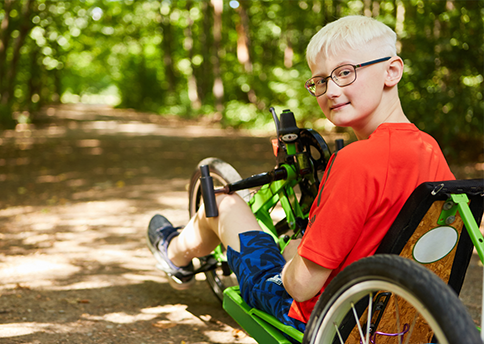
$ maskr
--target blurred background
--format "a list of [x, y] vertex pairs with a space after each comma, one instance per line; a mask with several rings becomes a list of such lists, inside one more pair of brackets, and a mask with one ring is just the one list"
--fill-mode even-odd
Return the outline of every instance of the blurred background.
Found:
[[311, 37], [325, 24], [345, 15], [360, 14], [375, 17], [388, 25], [397, 32], [399, 53], [405, 63], [404, 77], [399, 87], [403, 107], [407, 115], [418, 127], [434, 136], [439, 142], [450, 163], [475, 161], [484, 166], [484, 106], [483, 95], [484, 1], [388, 0], [381, 1], [365, 0], [300, 0], [251, 1], [221, 0], [194, 1], [174, 0], [76, 0], [66, 1], [32, 0], [1, 0], [0, 5], [0, 126], [5, 129], [12, 128], [19, 123], [36, 123], [39, 110], [48, 105], [63, 103], [95, 103], [165, 115], [175, 115], [185, 118], [203, 118], [221, 123], [223, 127], [272, 129], [273, 124], [268, 108], [273, 105], [279, 111], [290, 107], [301, 126], [331, 129], [314, 99], [304, 90], [304, 81], [311, 76], [305, 60], [305, 49]]

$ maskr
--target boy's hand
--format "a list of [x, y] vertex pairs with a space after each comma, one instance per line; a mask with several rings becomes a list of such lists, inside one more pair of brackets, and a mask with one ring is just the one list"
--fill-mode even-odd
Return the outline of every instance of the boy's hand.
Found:
[[297, 253], [297, 249], [301, 241], [301, 239], [292, 239], [284, 249], [283, 253], [282, 254], [286, 261], [290, 261], [295, 255]]

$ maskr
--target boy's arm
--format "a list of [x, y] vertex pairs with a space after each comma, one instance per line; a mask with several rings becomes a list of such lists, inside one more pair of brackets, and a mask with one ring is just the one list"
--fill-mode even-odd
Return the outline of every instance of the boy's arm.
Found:
[[316, 295], [322, 288], [329, 276], [332, 270], [323, 267], [307, 259], [302, 257], [297, 252], [294, 257], [289, 261], [286, 264], [282, 272], [282, 278], [283, 284], [286, 290], [293, 298], [295, 300], [299, 302], [307, 301]]

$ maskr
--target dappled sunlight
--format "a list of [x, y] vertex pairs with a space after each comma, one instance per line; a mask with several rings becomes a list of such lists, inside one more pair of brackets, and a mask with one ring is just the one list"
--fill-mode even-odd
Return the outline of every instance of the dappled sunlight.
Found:
[[28, 322], [19, 322], [21, 323], [0, 324], [0, 338], [18, 337], [36, 333], [38, 332], [51, 333], [68, 333], [74, 331], [82, 332], [86, 332], [87, 329], [81, 327], [77, 324], [64, 324], [50, 323]]
[[[165, 283], [165, 277], [140, 275], [138, 279], [133, 277], [138, 272], [144, 273], [149, 270], [153, 276], [154, 261], [145, 244], [145, 229], [152, 214], [139, 211], [134, 202], [127, 200], [82, 202], [59, 206], [48, 211], [44, 208], [24, 207], [8, 208], [0, 211], [0, 218], [6, 228], [10, 228], [9, 232], [2, 234], [3, 244], [0, 268], [0, 279], [3, 283], [3, 288], [8, 288], [17, 283], [23, 283], [33, 287], [47, 287], [44, 280], [49, 280], [51, 289], [71, 289], [101, 288], [111, 285], [122, 285], [142, 282], [148, 280], [154, 280]], [[37, 247], [37, 253], [18, 256], [8, 256], [9, 250], [16, 252], [24, 247]], [[172, 192], [169, 198], [179, 204], [186, 203], [185, 192]], [[183, 221], [188, 217], [184, 210], [168, 211], [174, 220]], [[106, 277], [116, 271], [116, 276]], [[130, 272], [124, 276], [120, 271]]]
[[152, 320], [162, 315], [168, 320], [180, 324], [185, 324], [203, 326], [205, 323], [186, 310], [188, 306], [179, 304], [175, 305], [169, 305], [141, 309], [139, 314], [127, 314], [124, 312], [118, 312], [106, 314], [100, 316], [85, 314], [82, 317], [88, 320], [94, 320], [98, 321], [101, 320], [109, 322], [121, 324], [132, 323], [139, 321], [143, 321]]
[[119, 324], [133, 323], [139, 321], [147, 321], [152, 320], [157, 317], [157, 314], [145, 314], [141, 313], [136, 315], [129, 315], [123, 312], [118, 312], [116, 313], [112, 313], [101, 316], [96, 316], [87, 314], [82, 316], [82, 318], [89, 320], [102, 321], [100, 320]]
[[125, 312], [114, 312], [101, 315], [94, 315], [86, 313], [81, 314], [80, 319], [74, 322], [70, 322], [62, 324], [51, 322], [20, 322], [16, 323], [0, 324], [0, 338], [11, 338], [25, 336], [38, 333], [46, 334], [61, 333], [73, 335], [77, 333], [86, 335], [89, 337], [93, 335], [93, 324], [103, 324], [106, 329], [115, 328], [120, 333], [127, 328], [129, 329], [131, 325], [148, 322], [152, 324], [152, 329], [164, 330], [176, 327], [195, 328], [206, 336], [208, 340], [220, 343], [228, 343], [234, 341], [234, 337], [238, 338], [237, 343], [256, 343], [253, 339], [247, 336], [239, 330], [236, 330], [229, 326], [221, 324], [216, 325], [220, 330], [213, 330], [215, 322], [210, 315], [197, 316], [189, 312], [186, 305], [177, 304], [173, 305], [169, 304], [162, 306], [152, 307], [140, 309], [137, 314], [129, 314]]
[[[3, 261], [0, 267], [0, 280], [4, 286], [14, 285], [18, 283], [29, 283], [29, 285], [35, 284], [37, 280], [51, 280], [68, 278], [71, 275], [79, 271], [79, 267], [74, 266], [67, 261], [69, 260], [58, 257], [53, 258], [49, 256], [39, 255], [29, 255], [31, 256], [19, 257], [11, 257], [7, 256], [2, 259]], [[0, 285], [0, 290], [3, 288]]]
[[187, 207], [188, 192], [184, 195], [187, 197], [176, 197], [179, 193], [172, 192], [169, 192], [165, 193], [156, 199], [159, 205], [165, 208], [165, 207], [169, 207], [173, 208], [182, 209]]
[[[165, 338], [167, 331], [175, 328], [177, 333], [191, 333], [195, 328], [202, 343], [207, 343], [211, 341], [222, 342], [255, 343], [251, 338], [236, 339], [232, 333], [234, 327], [212, 319], [214, 312], [224, 314], [218, 303], [205, 284], [203, 275], [197, 276], [197, 285], [194, 290], [179, 293], [176, 301], [183, 303], [173, 304], [167, 293], [168, 283], [166, 276], [154, 268], [155, 262], [145, 243], [145, 231], [150, 218], [156, 212], [167, 214], [174, 222], [182, 224], [188, 220], [185, 190], [173, 191], [174, 182], [171, 187], [163, 186], [161, 193], [153, 192], [151, 206], [141, 207], [137, 199], [113, 199], [78, 202], [46, 207], [32, 206], [17, 206], [0, 210], [0, 225], [8, 230], [0, 234], [0, 322], [0, 338], [48, 338], [61, 334], [69, 338], [83, 338], [73, 342], [89, 342], [102, 332], [111, 337], [135, 337], [141, 328], [153, 338]], [[209, 308], [200, 314], [195, 306], [195, 313], [190, 309], [192, 302], [206, 304]], [[41, 320], [31, 317], [39, 313], [43, 314]]]
[[111, 121], [95, 121], [83, 124], [80, 127], [87, 132], [95, 131], [97, 134], [106, 135], [120, 134], [140, 136], [151, 135], [186, 137], [202, 137], [225, 136], [226, 134], [225, 130], [214, 128], [202, 128], [197, 125], [189, 125], [184, 127], [183, 130], [177, 131], [173, 131], [173, 129], [160, 126], [156, 124], [139, 122], [140, 121], [132, 121], [128, 123], [119, 123]]

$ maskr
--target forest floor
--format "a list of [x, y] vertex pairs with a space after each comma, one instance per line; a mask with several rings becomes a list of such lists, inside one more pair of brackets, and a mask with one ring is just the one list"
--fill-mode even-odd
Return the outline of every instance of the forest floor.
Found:
[[[203, 158], [214, 155], [232, 164], [244, 177], [270, 169], [275, 165], [269, 135], [255, 135], [244, 132], [218, 129], [214, 123], [197, 123], [125, 110], [115, 110], [106, 106], [64, 105], [45, 109], [41, 124], [18, 126], [17, 130], [0, 132], [0, 343], [254, 343], [223, 310], [201, 275], [197, 277], [197, 283], [187, 291], [175, 291], [170, 288], [164, 275], [155, 269], [155, 262], [145, 243], [146, 226], [155, 213], [163, 213], [176, 225], [183, 225], [188, 221], [187, 198], [188, 182], [195, 166]], [[475, 319], [479, 319], [482, 284], [482, 269], [474, 255], [461, 297]], [[472, 164], [451, 167], [459, 178], [482, 177], [482, 164]]]

